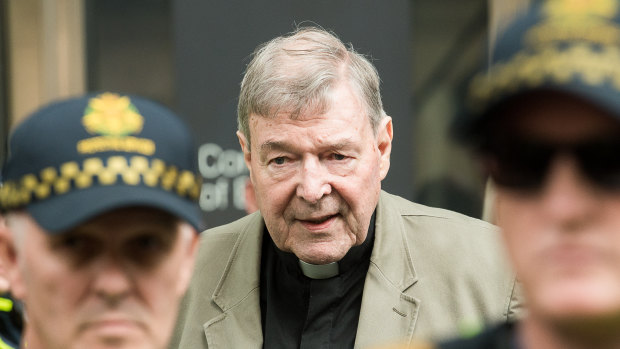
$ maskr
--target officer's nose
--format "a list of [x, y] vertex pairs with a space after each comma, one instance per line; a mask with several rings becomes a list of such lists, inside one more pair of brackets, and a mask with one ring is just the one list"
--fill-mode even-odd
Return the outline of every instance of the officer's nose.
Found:
[[110, 306], [115, 306], [129, 294], [131, 289], [131, 279], [128, 271], [123, 265], [121, 260], [110, 254], [106, 255], [103, 254], [100, 256], [101, 260], [97, 262], [98, 266], [95, 271], [94, 282], [94, 291], [97, 297], [99, 297]]
[[597, 210], [598, 194], [597, 189], [584, 176], [581, 172], [574, 158], [570, 156], [561, 154], [554, 159], [550, 167], [549, 172], [541, 193], [541, 201], [543, 211], [550, 222], [565, 230], [571, 230], [578, 229], [584, 225], [591, 221]]

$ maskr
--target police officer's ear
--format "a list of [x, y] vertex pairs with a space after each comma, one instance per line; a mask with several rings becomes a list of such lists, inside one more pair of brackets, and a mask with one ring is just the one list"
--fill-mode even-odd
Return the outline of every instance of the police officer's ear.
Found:
[[385, 116], [380, 122], [379, 126], [378, 126], [376, 139], [377, 143], [377, 147], [380, 153], [380, 177], [382, 181], [385, 178], [388, 172], [390, 165], [391, 145], [393, 137], [393, 131], [392, 120], [390, 116]]
[[20, 299], [23, 297], [23, 289], [19, 271], [18, 272], [17, 254], [13, 234], [9, 227], [5, 221], [5, 217], [0, 217], [0, 277], [1, 281], [4, 285], [2, 290], [0, 290], [3, 293], [10, 291], [13, 296]]
[[183, 295], [188, 289], [194, 269], [197, 252], [199, 245], [199, 235], [194, 228], [189, 223], [184, 222], [179, 225], [179, 234], [183, 244], [185, 251], [182, 262], [179, 266], [179, 281], [177, 285], [177, 290], [179, 295]]
[[5, 261], [7, 253], [6, 251], [8, 248], [5, 236], [8, 234], [7, 228], [4, 221], [4, 217], [0, 216], [0, 293], [5, 293], [9, 292], [10, 288], [10, 284], [7, 266], [9, 264]]

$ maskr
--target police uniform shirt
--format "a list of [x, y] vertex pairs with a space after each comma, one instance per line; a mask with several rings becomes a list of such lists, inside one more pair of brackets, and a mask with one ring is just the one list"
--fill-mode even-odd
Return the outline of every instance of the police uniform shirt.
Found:
[[262, 251], [260, 301], [264, 343], [263, 348], [353, 348], [359, 319], [363, 289], [374, 241], [374, 227], [375, 215], [373, 214], [366, 240], [360, 245], [352, 247], [338, 264], [338, 275], [323, 279], [313, 279], [304, 275], [299, 263], [299, 259], [293, 254], [284, 252], [278, 249], [268, 233], [264, 234]]
[[22, 316], [21, 303], [15, 301], [10, 294], [2, 294], [0, 297], [0, 349], [6, 349], [19, 348], [23, 327], [23, 320]]

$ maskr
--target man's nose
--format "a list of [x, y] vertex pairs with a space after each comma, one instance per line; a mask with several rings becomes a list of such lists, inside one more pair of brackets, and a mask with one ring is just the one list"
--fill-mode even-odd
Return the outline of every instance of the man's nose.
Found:
[[321, 164], [320, 159], [312, 157], [313, 158], [304, 158], [301, 166], [296, 194], [309, 203], [317, 203], [322, 197], [331, 193], [331, 186], [329, 183], [329, 171]]
[[110, 255], [101, 256], [102, 260], [99, 261], [99, 266], [94, 272], [96, 273], [93, 287], [96, 295], [99, 297], [110, 306], [115, 306], [130, 293], [131, 287], [131, 280], [128, 269], [124, 266], [119, 258], [110, 254]]
[[587, 179], [581, 171], [575, 159], [571, 156], [560, 154], [553, 161], [550, 167], [548, 175], [541, 194], [542, 208], [549, 219], [555, 224], [560, 226], [563, 230], [571, 230], [580, 229], [592, 219], [597, 210], [597, 204], [599, 200], [599, 194], [598, 189], [591, 183]]

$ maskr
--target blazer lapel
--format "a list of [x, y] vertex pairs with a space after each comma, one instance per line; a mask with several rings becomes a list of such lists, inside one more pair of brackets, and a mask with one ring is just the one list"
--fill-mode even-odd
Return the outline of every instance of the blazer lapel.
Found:
[[382, 192], [377, 208], [375, 240], [369, 268], [366, 278], [356, 339], [355, 348], [362, 348], [383, 343], [409, 341], [412, 337], [418, 314], [420, 300], [403, 293], [418, 281], [412, 261], [398, 207], [391, 207], [389, 198]]
[[260, 305], [260, 263], [262, 238], [264, 227], [262, 216], [257, 213], [240, 235], [231, 253], [224, 273], [212, 296], [212, 301], [221, 308], [222, 313], [203, 324], [205, 335], [210, 349], [225, 348], [261, 348], [263, 344]]

